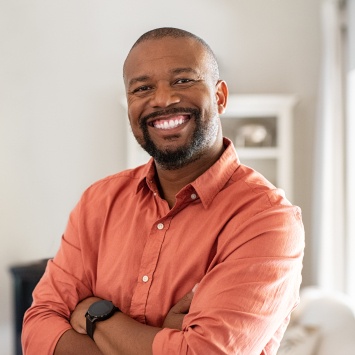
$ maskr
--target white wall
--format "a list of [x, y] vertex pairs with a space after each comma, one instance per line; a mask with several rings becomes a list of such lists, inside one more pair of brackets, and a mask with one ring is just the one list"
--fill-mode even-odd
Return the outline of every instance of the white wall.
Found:
[[347, 19], [348, 27], [348, 35], [349, 55], [349, 71], [354, 70], [355, 70], [355, 0], [348, 0], [347, 5], [348, 3], [348, 15]]
[[[0, 235], [1, 240], [0, 267], [2, 315], [0, 321], [0, 343], [5, 354], [11, 354], [12, 340], [9, 325], [12, 321], [11, 280], [8, 269], [11, 265], [53, 256], [57, 248], [70, 211], [84, 189], [94, 181], [125, 167], [125, 139], [120, 99], [124, 93], [121, 68], [124, 58], [135, 39], [146, 30], [162, 26], [176, 26], [192, 31], [206, 40], [215, 51], [220, 62], [222, 77], [227, 80], [232, 93], [283, 93], [298, 94], [300, 102], [296, 109], [294, 126], [295, 142], [295, 203], [302, 206], [306, 231], [310, 230], [312, 147], [313, 127], [316, 103], [320, 45], [319, 22], [319, 0], [194, 0], [182, 0], [173, 3], [163, 0], [150, 1], [84, 0], [69, 1], [21, 0], [1, 0], [0, 5]], [[312, 282], [310, 274], [310, 251], [306, 253], [304, 279], [306, 284]]]

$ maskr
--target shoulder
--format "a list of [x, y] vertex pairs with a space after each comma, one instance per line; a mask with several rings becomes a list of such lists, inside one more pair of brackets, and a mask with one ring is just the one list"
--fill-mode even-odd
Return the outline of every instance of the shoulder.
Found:
[[146, 167], [145, 166], [141, 166], [134, 169], [128, 169], [101, 179], [95, 182], [86, 189], [82, 195], [81, 201], [86, 202], [90, 201], [93, 202], [97, 202], [97, 200], [101, 200], [109, 201], [114, 199], [119, 196], [124, 197], [136, 193], [138, 185], [143, 178], [144, 180]]
[[267, 208], [267, 206], [271, 207], [275, 205], [286, 205], [290, 206], [292, 204], [287, 199], [284, 190], [278, 188], [261, 174], [248, 166], [241, 164], [235, 171], [231, 178], [227, 187], [234, 191], [238, 196], [249, 200], [263, 202]]
[[[301, 255], [301, 251], [304, 246], [304, 229], [302, 220], [301, 209], [297, 206], [295, 206], [287, 199], [283, 190], [276, 187], [266, 179], [263, 175], [244, 165], [240, 165], [233, 175], [218, 198], [220, 207], [224, 202], [226, 207], [223, 214], [228, 216], [228, 220], [224, 228], [226, 233], [223, 234], [220, 239], [221, 245], [228, 245], [236, 250], [243, 250], [246, 255], [254, 255], [255, 252], [261, 252], [261, 255], [295, 255], [293, 254]], [[238, 249], [243, 245], [243, 249]]]
[[239, 225], [248, 222], [254, 223], [257, 219], [262, 217], [282, 223], [294, 221], [301, 222], [301, 211], [299, 207], [295, 206], [287, 199], [284, 190], [276, 187], [261, 174], [247, 166], [241, 164], [237, 168], [224, 188], [219, 195], [218, 201], [223, 204], [229, 204], [229, 208], [232, 212]]

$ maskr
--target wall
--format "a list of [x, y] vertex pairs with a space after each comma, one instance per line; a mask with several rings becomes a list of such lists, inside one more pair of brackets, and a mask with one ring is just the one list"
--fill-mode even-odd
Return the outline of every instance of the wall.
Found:
[[[3, 0], [0, 4], [0, 165], [0, 236], [1, 240], [0, 267], [2, 316], [0, 320], [0, 342], [5, 354], [11, 354], [12, 340], [9, 325], [12, 321], [11, 281], [8, 269], [11, 265], [53, 256], [58, 246], [68, 215], [84, 189], [95, 180], [125, 168], [125, 134], [120, 99], [124, 93], [121, 68], [124, 59], [132, 43], [141, 33], [154, 27], [173, 26], [184, 28], [202, 36], [215, 51], [220, 62], [222, 78], [227, 79], [231, 93], [286, 93], [299, 95], [299, 103], [295, 111], [294, 130], [295, 203], [302, 207], [307, 234], [310, 239], [312, 151], [313, 125], [316, 107], [320, 45], [319, 22], [319, 0], [220, 0], [182, 0], [173, 4], [163, 0], [149, 1], [99, 1], [85, 0], [52, 2], [39, 0]], [[304, 281], [307, 285], [312, 282], [310, 251], [306, 251]]]

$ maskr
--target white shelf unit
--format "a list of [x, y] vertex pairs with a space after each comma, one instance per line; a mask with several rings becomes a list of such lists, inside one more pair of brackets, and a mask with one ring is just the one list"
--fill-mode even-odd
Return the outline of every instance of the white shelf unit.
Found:
[[[229, 95], [226, 112], [221, 117], [222, 126], [224, 135], [232, 140], [235, 144], [238, 155], [242, 163], [251, 167], [260, 172], [276, 186], [285, 190], [288, 199], [292, 200], [293, 186], [293, 174], [292, 170], [293, 164], [292, 144], [293, 146], [292, 126], [293, 110], [297, 100], [295, 96], [291, 95]], [[268, 145], [252, 146], [253, 147], [238, 146], [236, 143], [236, 137], [238, 130], [245, 124], [251, 123], [265, 126], [269, 131], [272, 137]]]

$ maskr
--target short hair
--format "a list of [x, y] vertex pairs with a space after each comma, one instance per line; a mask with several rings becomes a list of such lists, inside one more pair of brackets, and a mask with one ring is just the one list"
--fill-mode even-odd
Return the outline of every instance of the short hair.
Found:
[[211, 48], [203, 39], [192, 33], [178, 28], [168, 27], [163, 27], [161, 28], [157, 28], [149, 31], [140, 36], [137, 40], [133, 45], [130, 51], [134, 48], [139, 44], [146, 41], [151, 40], [157, 40], [168, 37], [177, 38], [188, 38], [192, 39], [201, 44], [204, 48], [209, 58], [210, 66], [212, 73], [213, 78], [218, 81], [219, 77], [219, 69], [217, 60], [215, 55]]

